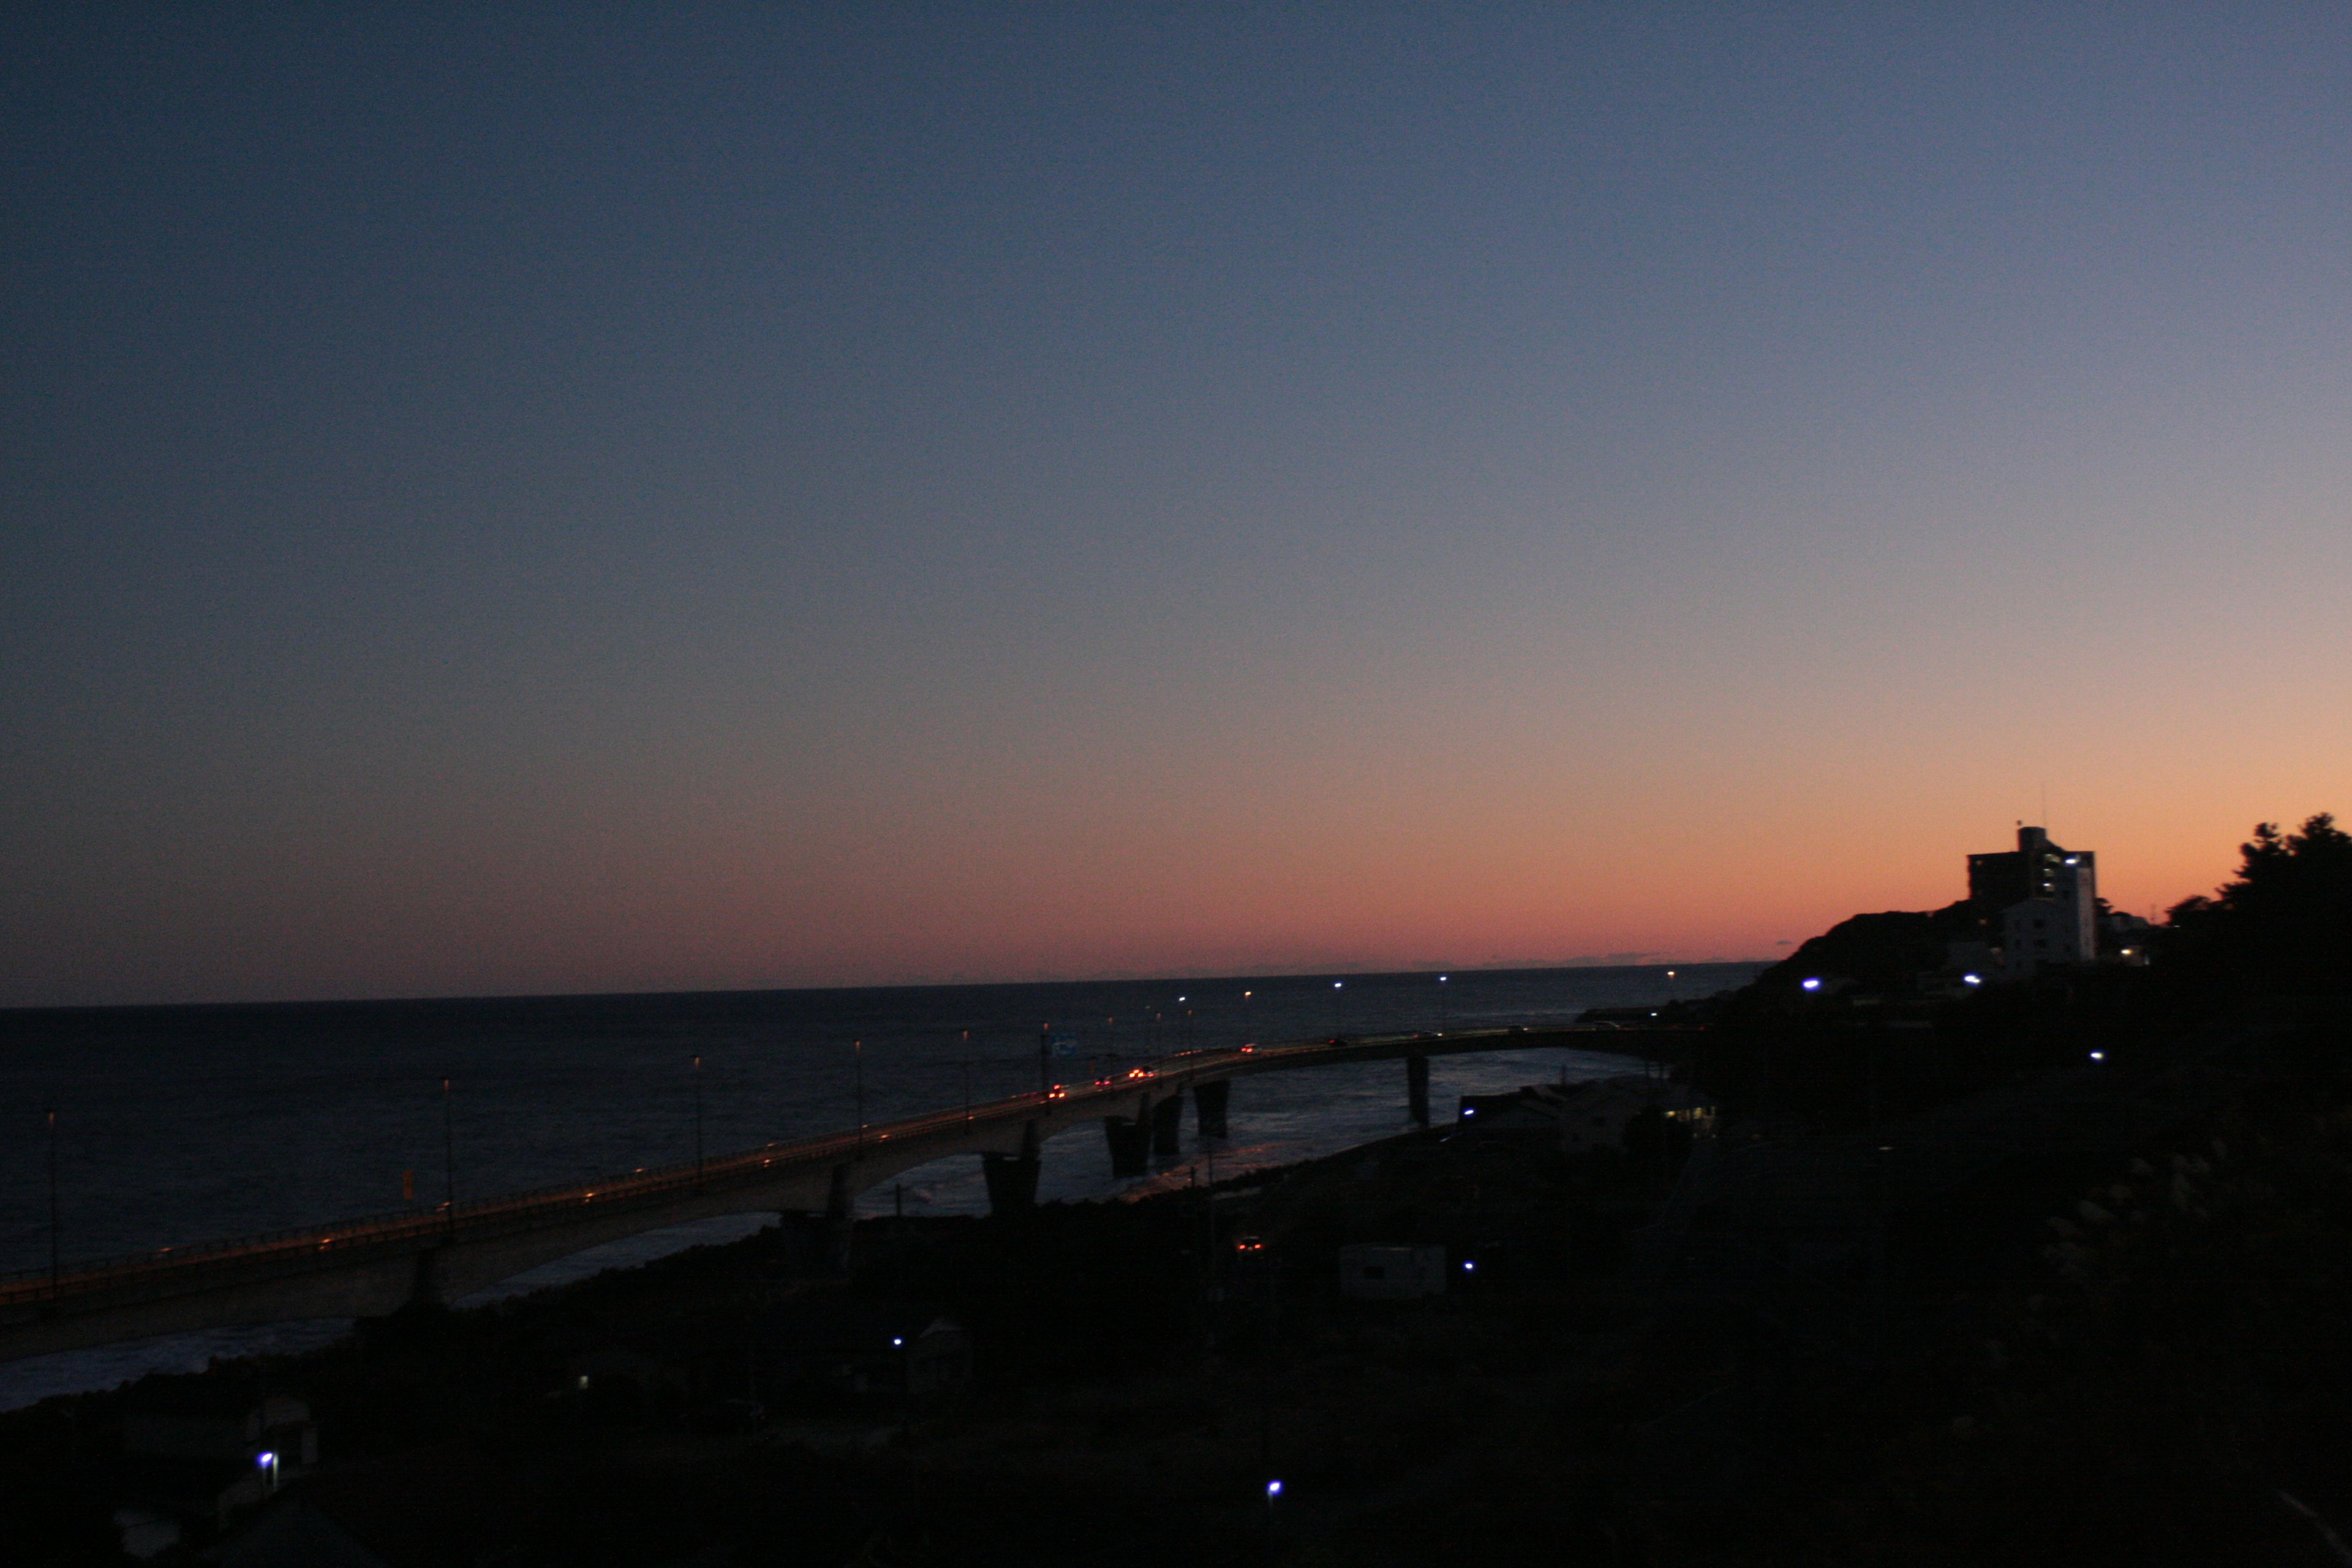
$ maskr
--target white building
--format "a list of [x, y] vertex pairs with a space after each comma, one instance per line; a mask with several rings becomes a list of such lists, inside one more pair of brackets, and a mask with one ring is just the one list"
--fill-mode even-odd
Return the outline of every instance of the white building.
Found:
[[2047, 964], [2078, 964], [2095, 962], [2098, 953], [2095, 869], [2089, 855], [2065, 857], [2055, 873], [2053, 895], [2020, 900], [2000, 911], [2004, 965], [2012, 973], [2024, 973]]
[[2066, 849], [2052, 841], [2042, 827], [2020, 826], [2017, 850], [1969, 856], [1969, 900], [2000, 941], [2004, 969], [2011, 977], [2023, 976], [2044, 965], [2085, 963], [2096, 961], [2099, 952], [2095, 854]]
[[1441, 1245], [1344, 1245], [1339, 1250], [1340, 1287], [1342, 1297], [1372, 1300], [1415, 1300], [1443, 1295], [1446, 1289], [1446, 1251]]

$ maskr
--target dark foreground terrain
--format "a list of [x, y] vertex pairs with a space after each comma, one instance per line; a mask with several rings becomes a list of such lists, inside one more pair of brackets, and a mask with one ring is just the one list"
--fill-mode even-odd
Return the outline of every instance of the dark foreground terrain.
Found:
[[[414, 1564], [1486, 1563], [2335, 1563], [2335, 1522], [2351, 1520], [2352, 1038], [2308, 1011], [2238, 1023], [2095, 1085], [2053, 1075], [2047, 1108], [2123, 1131], [2025, 1145], [1865, 1204], [1762, 1206], [1702, 1179], [1708, 1159], [1764, 1149], [1779, 1182], [1840, 1169], [1853, 1134], [1733, 1116], [1680, 1177], [1612, 1152], [1567, 1156], [1545, 1138], [1440, 1130], [1234, 1188], [984, 1219], [866, 1223], [837, 1278], [823, 1235], [796, 1226], [493, 1309], [377, 1323], [334, 1350], [50, 1404], [0, 1420], [9, 1562], [121, 1563], [125, 1505], [178, 1506], [182, 1541], [148, 1560]], [[205, 1477], [124, 1451], [125, 1420], [158, 1408], [244, 1408], [274, 1393], [306, 1402], [320, 1462], [249, 1504], [204, 1511]], [[1449, 1289], [1425, 1301], [1343, 1300], [1337, 1249], [1349, 1241], [1443, 1246]], [[903, 1358], [876, 1346], [948, 1325], [937, 1385], [908, 1393]], [[1739, 1227], [1739, 1249], [1706, 1251], [1708, 1226]], [[1889, 1116], [1866, 1135], [1898, 1146], [1911, 1123]]]

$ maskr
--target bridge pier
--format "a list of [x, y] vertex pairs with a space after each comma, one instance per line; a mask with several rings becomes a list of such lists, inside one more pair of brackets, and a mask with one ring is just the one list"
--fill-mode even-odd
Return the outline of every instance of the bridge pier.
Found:
[[854, 1194], [850, 1183], [851, 1166], [844, 1164], [833, 1167], [830, 1176], [825, 1215], [829, 1261], [835, 1274], [846, 1276], [850, 1270], [852, 1246], [855, 1232]]
[[982, 1157], [991, 1215], [999, 1216], [1034, 1208], [1041, 1165], [1036, 1156], [983, 1151]]
[[1103, 1119], [1114, 1177], [1138, 1176], [1148, 1173], [1152, 1126], [1148, 1119], [1111, 1115]]
[[1430, 1126], [1429, 1061], [1425, 1055], [1414, 1054], [1405, 1058], [1410, 1116], [1423, 1130]]
[[1196, 1117], [1196, 1135], [1202, 1139], [1228, 1136], [1227, 1110], [1231, 1086], [1231, 1079], [1200, 1080], [1192, 1086]]
[[440, 1268], [446, 1250], [446, 1247], [436, 1247], [416, 1255], [415, 1259], [414, 1280], [409, 1298], [400, 1311], [444, 1310], [448, 1305], [441, 1287]]
[[1018, 1152], [982, 1152], [983, 1171], [992, 1215], [1002, 1215], [1034, 1208], [1041, 1165], [1041, 1139], [1036, 1122], [1026, 1123]]
[[1175, 1156], [1181, 1153], [1181, 1132], [1183, 1100], [1181, 1089], [1150, 1107], [1150, 1117], [1152, 1131], [1152, 1152], [1163, 1156]]

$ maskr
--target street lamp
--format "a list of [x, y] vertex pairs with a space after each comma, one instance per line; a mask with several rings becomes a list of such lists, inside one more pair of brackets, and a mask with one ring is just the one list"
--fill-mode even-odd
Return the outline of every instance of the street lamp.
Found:
[[1333, 1015], [1335, 1037], [1341, 1033], [1342, 1016], [1341, 1007], [1343, 982], [1335, 980], [1332, 984], [1334, 994], [1334, 1008]]
[[1451, 975], [1442, 973], [1437, 978], [1441, 1014], [1441, 1026], [1439, 1032], [1442, 1037], [1448, 1026], [1448, 993], [1446, 988]]
[[53, 1298], [59, 1293], [61, 1267], [57, 1114], [55, 1109], [47, 1112], [48, 1139], [47, 1160], [50, 1246], [50, 1279]]
[[862, 1038], [853, 1042], [855, 1096], [856, 1131], [856, 1146], [861, 1153], [866, 1123], [864, 1102], [862, 1058]]
[[450, 1078], [443, 1079], [445, 1138], [445, 1179], [446, 1208], [449, 1228], [455, 1229], [455, 1188], [454, 1129]]
[[704, 1119], [702, 1082], [702, 1056], [697, 1055], [692, 1058], [693, 1076], [693, 1092], [695, 1121], [695, 1150], [698, 1184], [703, 1180], [705, 1167]]

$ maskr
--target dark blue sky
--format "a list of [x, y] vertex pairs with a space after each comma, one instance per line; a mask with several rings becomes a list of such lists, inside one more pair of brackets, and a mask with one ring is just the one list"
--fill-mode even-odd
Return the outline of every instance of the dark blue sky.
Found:
[[771, 984], [1659, 952], [1749, 956], [1857, 907], [1944, 901], [1954, 858], [2051, 805], [2135, 907], [2210, 883], [2248, 822], [2349, 803], [2352, 576], [2352, 14], [2340, 7], [1346, 7], [16, 9], [0, 26], [6, 283], [0, 316], [0, 1003]]

